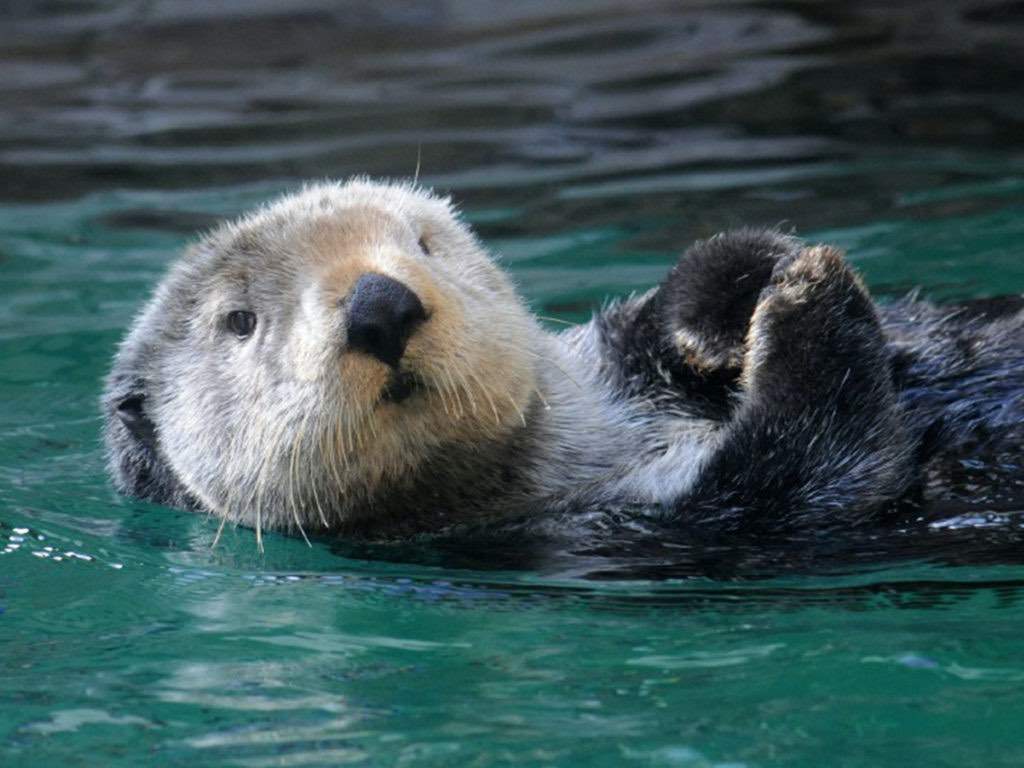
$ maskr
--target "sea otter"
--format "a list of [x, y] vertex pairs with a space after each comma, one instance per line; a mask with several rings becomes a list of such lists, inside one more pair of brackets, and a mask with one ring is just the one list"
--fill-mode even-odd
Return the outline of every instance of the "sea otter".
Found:
[[448, 201], [411, 184], [356, 180], [311, 185], [207, 234], [172, 267], [120, 346], [102, 398], [109, 469], [119, 491], [176, 507], [199, 509], [261, 531], [312, 532], [391, 539], [519, 519], [570, 521], [596, 507], [658, 517], [680, 527], [721, 532], [844, 526], [884, 517], [915, 488], [936, 456], [967, 452], [985, 441], [1019, 442], [1024, 413], [1024, 300], [1009, 299], [1000, 308], [940, 307], [913, 299], [877, 306], [839, 251], [770, 230], [747, 229], [719, 235], [690, 247], [658, 287], [603, 309], [587, 323], [556, 333], [545, 330]]

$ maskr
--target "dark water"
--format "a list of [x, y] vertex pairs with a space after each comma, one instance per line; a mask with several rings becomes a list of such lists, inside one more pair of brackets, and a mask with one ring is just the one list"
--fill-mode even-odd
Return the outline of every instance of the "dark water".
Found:
[[965, 467], [963, 488], [939, 507], [943, 521], [878, 538], [684, 550], [566, 553], [525, 567], [506, 551], [379, 551], [269, 537], [262, 558], [249, 530], [229, 531], [215, 551], [211, 520], [117, 498], [104, 481], [96, 399], [114, 344], [163, 268], [195, 231], [314, 176], [412, 175], [455, 194], [488, 246], [501, 255], [539, 313], [577, 321], [606, 296], [644, 288], [659, 279], [682, 244], [737, 223], [779, 223], [842, 244], [878, 294], [895, 295], [915, 286], [940, 299], [1024, 292], [1024, 4], [1011, 2], [854, 3], [460, 2], [331, 3], [15, 1], [0, 5], [0, 751], [0, 765], [479, 766], [1018, 766], [1024, 764], [1024, 532], [1012, 472], [996, 494], [986, 480], [1019, 456], [994, 457], [991, 466]]

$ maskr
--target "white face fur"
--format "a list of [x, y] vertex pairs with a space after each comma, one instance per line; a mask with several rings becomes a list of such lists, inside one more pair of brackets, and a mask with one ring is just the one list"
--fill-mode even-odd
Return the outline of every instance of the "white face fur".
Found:
[[[203, 505], [228, 519], [257, 527], [284, 529], [330, 527], [357, 513], [388, 483], [400, 480], [453, 442], [487, 441], [520, 426], [536, 387], [534, 341], [538, 329], [505, 275], [490, 259], [447, 202], [415, 187], [358, 181], [313, 186], [216, 230], [188, 253], [159, 288], [144, 317], [163, 332], [154, 345], [147, 402], [159, 434], [160, 446], [176, 475]], [[358, 280], [369, 273], [395, 279], [418, 296], [427, 317], [409, 337], [398, 372], [375, 357], [352, 348], [347, 339], [346, 305]], [[416, 384], [405, 399], [389, 397], [398, 378]]]

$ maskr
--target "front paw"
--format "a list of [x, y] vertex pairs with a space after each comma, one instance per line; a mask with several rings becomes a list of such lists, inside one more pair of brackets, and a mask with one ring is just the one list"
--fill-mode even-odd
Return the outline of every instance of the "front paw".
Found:
[[745, 229], [721, 234], [692, 246], [683, 254], [658, 291], [659, 320], [667, 339], [688, 366], [703, 372], [725, 369], [739, 370], [742, 365], [749, 324], [759, 297], [779, 264], [793, 260], [800, 252], [799, 241], [773, 231]]
[[799, 408], [823, 396], [838, 402], [861, 396], [884, 397], [891, 389], [884, 339], [874, 304], [862, 282], [846, 262], [840, 250], [827, 246], [803, 248], [795, 257], [779, 261], [754, 311], [747, 336], [741, 381], [748, 392], [781, 408], [788, 402]]

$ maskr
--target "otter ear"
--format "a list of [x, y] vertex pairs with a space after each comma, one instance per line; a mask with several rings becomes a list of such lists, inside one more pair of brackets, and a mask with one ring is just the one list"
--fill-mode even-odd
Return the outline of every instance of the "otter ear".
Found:
[[156, 444], [156, 432], [154, 423], [145, 412], [145, 394], [133, 393], [119, 400], [116, 407], [116, 413], [119, 419], [129, 432], [133, 436], [148, 448], [153, 449]]

